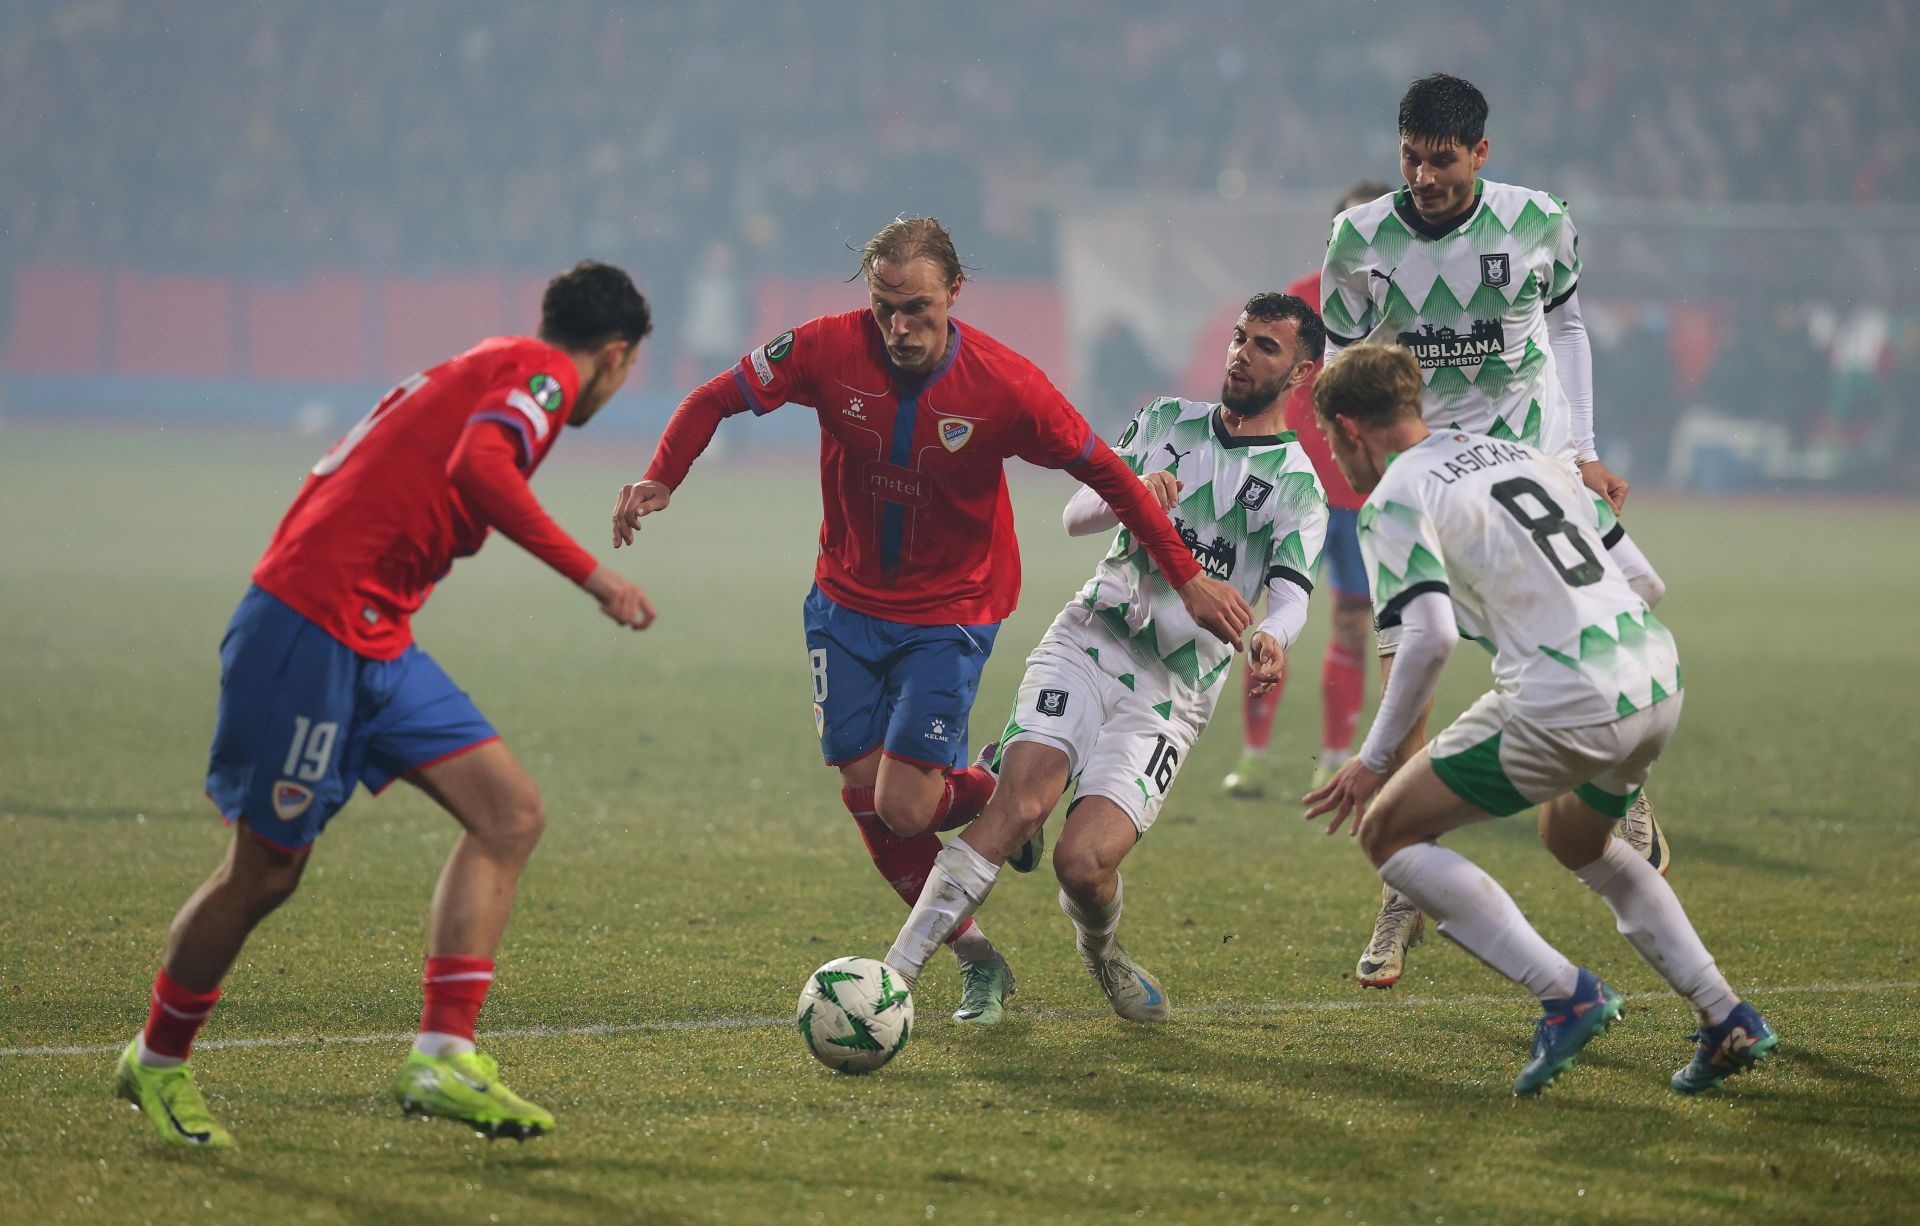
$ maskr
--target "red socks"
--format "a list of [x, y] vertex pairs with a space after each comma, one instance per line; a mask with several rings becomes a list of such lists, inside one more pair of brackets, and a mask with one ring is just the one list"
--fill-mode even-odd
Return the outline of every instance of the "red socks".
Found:
[[424, 1002], [420, 1031], [473, 1041], [477, 1018], [493, 980], [494, 964], [492, 959], [457, 955], [428, 956], [423, 978]]
[[974, 766], [965, 770], [948, 772], [942, 798], [936, 808], [936, 831], [956, 830], [977, 818], [994, 791], [997, 780], [987, 769], [981, 766]]
[[[874, 789], [842, 787], [842, 799], [858, 826], [871, 858], [877, 869], [910, 908], [916, 903], [942, 847], [939, 837], [929, 831], [907, 839], [895, 834], [880, 820], [874, 807]], [[951, 804], [959, 788], [951, 775], [943, 804]], [[974, 927], [970, 917], [949, 939], [949, 941]], [[991, 791], [991, 776], [987, 791]]]
[[1349, 653], [1330, 643], [1324, 658], [1322, 678], [1323, 748], [1344, 749], [1351, 746], [1364, 699], [1364, 661], [1359, 657]]
[[155, 978], [149, 1016], [143, 1031], [143, 1040], [147, 1049], [157, 1055], [184, 1061], [188, 1058], [192, 1041], [211, 1013], [221, 993], [218, 987], [208, 992], [197, 992], [175, 983], [162, 968]]
[[1284, 682], [1262, 695], [1252, 694], [1253, 678], [1251, 670], [1243, 668], [1243, 741], [1245, 748], [1252, 750], [1265, 750], [1269, 744], [1271, 732], [1284, 687]]

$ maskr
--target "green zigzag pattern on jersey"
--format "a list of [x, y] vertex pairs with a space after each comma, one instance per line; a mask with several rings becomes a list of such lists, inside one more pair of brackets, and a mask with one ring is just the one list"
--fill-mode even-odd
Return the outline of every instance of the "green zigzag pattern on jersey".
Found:
[[1593, 500], [1597, 521], [1597, 530], [1600, 536], [1604, 538], [1614, 527], [1618, 522], [1618, 518], [1609, 502], [1603, 497], [1595, 496]]
[[1421, 515], [1416, 508], [1387, 499], [1379, 502], [1370, 500], [1364, 503], [1356, 517], [1357, 530], [1364, 532], [1370, 530], [1375, 522], [1383, 515], [1409, 526], [1417, 525]]
[[1500, 354], [1485, 358], [1473, 380], [1473, 385], [1494, 399], [1500, 399], [1514, 382], [1530, 382], [1546, 362], [1546, 351], [1539, 348], [1530, 337], [1524, 347], [1517, 367], [1510, 365]]
[[[1672, 652], [1674, 647], [1671, 632], [1648, 610], [1639, 614], [1629, 611], [1619, 613], [1610, 629], [1605, 623], [1583, 627], [1580, 633], [1577, 658], [1542, 644], [1537, 648], [1543, 655], [1577, 672], [1587, 669], [1617, 685], [1623, 655], [1649, 675], [1651, 685], [1650, 704], [1658, 702], [1683, 688], [1677, 665], [1671, 690], [1652, 677], [1651, 650], [1657, 646]], [[1617, 695], [1616, 711], [1623, 716], [1639, 710], [1623, 692]]]
[[1542, 440], [1542, 410], [1537, 400], [1530, 400], [1527, 414], [1520, 432], [1516, 434], [1505, 418], [1497, 418], [1487, 432], [1489, 436], [1506, 441], [1515, 441], [1538, 448]]
[[[1520, 297], [1536, 291], [1531, 275], [1509, 285], [1507, 293], [1483, 283], [1464, 306], [1442, 278], [1437, 278], [1425, 301], [1416, 307], [1395, 280], [1389, 287], [1383, 313], [1387, 319], [1438, 318], [1447, 310], [1456, 316], [1471, 312], [1477, 317], [1503, 313]], [[1340, 220], [1329, 243], [1328, 262], [1338, 267], [1354, 267], [1370, 251], [1389, 268], [1396, 267], [1413, 236], [1395, 212], [1388, 209], [1370, 241], [1348, 218]], [[1464, 239], [1486, 242], [1498, 233], [1527, 246], [1550, 245], [1566, 213], [1548, 214], [1529, 196], [1512, 223], [1504, 223], [1492, 207], [1482, 207], [1471, 223], [1437, 241], [1450, 242]], [[1337, 333], [1352, 336], [1364, 331], [1335, 292], [1322, 303], [1322, 319]], [[1579, 270], [1578, 237], [1576, 233], [1574, 263], [1571, 267], [1555, 260], [1555, 288], [1573, 284]]]
[[1425, 582], [1447, 582], [1447, 574], [1443, 565], [1423, 545], [1415, 544], [1408, 558], [1405, 571], [1397, 575], [1382, 562], [1379, 567], [1375, 583], [1374, 600], [1380, 604], [1387, 602], [1406, 588]]

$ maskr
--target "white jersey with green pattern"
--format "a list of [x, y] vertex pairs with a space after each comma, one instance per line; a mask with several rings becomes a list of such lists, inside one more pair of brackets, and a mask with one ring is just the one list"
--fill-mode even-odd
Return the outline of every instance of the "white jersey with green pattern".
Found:
[[[1147, 405], [1121, 435], [1114, 449], [1136, 474], [1170, 470], [1183, 483], [1178, 504], [1168, 515], [1206, 574], [1230, 584], [1254, 605], [1272, 577], [1286, 577], [1308, 590], [1327, 534], [1328, 513], [1325, 492], [1295, 434], [1233, 437], [1220, 422], [1221, 406], [1167, 397]], [[1093, 576], [1076, 597], [1143, 667], [1163, 668], [1180, 684], [1202, 691], [1212, 688], [1229, 668], [1233, 649], [1196, 624], [1144, 549], [1122, 528]]]
[[1377, 626], [1389, 630], [1407, 602], [1425, 591], [1447, 592], [1461, 633], [1491, 651], [1496, 682], [1516, 713], [1542, 727], [1572, 727], [1612, 722], [1680, 691], [1681, 679], [1675, 640], [1635, 593], [1606, 549], [1592, 494], [1576, 487], [1568, 468], [1523, 445], [1489, 436], [1440, 431], [1396, 456], [1358, 514], [1358, 535], [1373, 587]]
[[1332, 346], [1343, 347], [1364, 340], [1400, 344], [1415, 352], [1426, 384], [1423, 418], [1434, 430], [1455, 429], [1523, 442], [1557, 458], [1574, 458], [1569, 402], [1559, 380], [1544, 316], [1573, 294], [1581, 274], [1577, 236], [1564, 202], [1543, 191], [1481, 180], [1473, 204], [1456, 219], [1437, 228], [1419, 219], [1406, 188], [1348, 210], [1336, 217], [1321, 277], [1321, 312]]

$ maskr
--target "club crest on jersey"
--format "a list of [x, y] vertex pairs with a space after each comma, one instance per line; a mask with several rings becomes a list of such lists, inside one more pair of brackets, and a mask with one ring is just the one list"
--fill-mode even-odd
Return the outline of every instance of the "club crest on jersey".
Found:
[[283, 821], [291, 821], [303, 815], [311, 806], [315, 797], [312, 790], [298, 783], [282, 780], [274, 785], [271, 798], [276, 815]]
[[1057, 717], [1063, 715], [1067, 705], [1068, 695], [1067, 691], [1056, 689], [1042, 689], [1038, 695], [1037, 710], [1042, 715]]
[[956, 452], [968, 442], [974, 430], [973, 423], [958, 418], [943, 418], [938, 421], [937, 426], [941, 443], [950, 452]]
[[1262, 506], [1271, 494], [1274, 488], [1272, 484], [1256, 477], [1248, 476], [1237, 494], [1237, 504], [1249, 511], [1256, 510]]
[[813, 703], [813, 716], [816, 729], [816, 737], [824, 737], [824, 710], [821, 703]]
[[1480, 254], [1481, 277], [1484, 285], [1495, 288], [1503, 288], [1510, 283], [1510, 262], [1508, 253]]
[[559, 381], [548, 374], [540, 373], [532, 376], [528, 382], [528, 389], [537, 405], [542, 409], [550, 413], [558, 412], [563, 405], [564, 391]]

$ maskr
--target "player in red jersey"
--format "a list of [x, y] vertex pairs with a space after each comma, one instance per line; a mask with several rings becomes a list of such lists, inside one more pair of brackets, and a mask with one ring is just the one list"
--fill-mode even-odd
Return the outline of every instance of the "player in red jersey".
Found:
[[[1333, 599], [1332, 632], [1322, 664], [1322, 738], [1312, 786], [1323, 784], [1347, 758], [1364, 699], [1365, 659], [1369, 653], [1372, 615], [1368, 583], [1357, 537], [1357, 513], [1365, 498], [1353, 491], [1333, 461], [1327, 441], [1316, 422], [1312, 388], [1322, 364], [1316, 360], [1312, 374], [1291, 393], [1283, 411], [1286, 429], [1295, 433], [1324, 486], [1331, 514], [1322, 558]], [[1222, 783], [1229, 794], [1248, 799], [1264, 796], [1268, 783], [1266, 751], [1285, 682], [1257, 694], [1253, 669], [1243, 669], [1243, 748], [1239, 762]], [[1336, 207], [1336, 214], [1387, 193], [1386, 184], [1368, 181], [1354, 185]], [[1313, 270], [1289, 286], [1286, 292], [1313, 304], [1319, 302], [1319, 270]]]
[[495, 527], [584, 589], [615, 622], [643, 630], [655, 616], [645, 592], [594, 560], [545, 514], [526, 483], [566, 425], [584, 426], [622, 386], [651, 324], [647, 303], [620, 268], [585, 261], [552, 281], [545, 290], [539, 338], [497, 337], [404, 381], [317, 463], [273, 537], [222, 643], [222, 693], [206, 791], [236, 831], [224, 863], [189, 899], [173, 922], [145, 1028], [119, 1058], [115, 1088], [145, 1111], [164, 1140], [182, 1146], [229, 1147], [233, 1138], [212, 1119], [188, 1069], [189, 1046], [220, 994], [219, 985], [254, 927], [294, 892], [320, 830], [362, 781], [376, 792], [403, 778], [440, 803], [464, 827], [432, 896], [420, 1034], [393, 1090], [406, 1109], [456, 1118], [493, 1135], [538, 1136], [554, 1126], [551, 1114], [508, 1091], [472, 1040], [519, 878], [545, 823], [535, 784], [470, 699], [412, 640], [409, 620], [456, 558], [471, 555]]
[[[966, 770], [967, 719], [995, 631], [1016, 605], [1021, 570], [1003, 464], [1009, 457], [1064, 470], [1100, 492], [1174, 585], [1198, 624], [1237, 645], [1252, 612], [1233, 588], [1205, 576], [1147, 489], [1031, 362], [987, 335], [948, 316], [965, 278], [950, 237], [932, 218], [896, 219], [865, 245], [861, 266], [871, 296], [869, 309], [812, 320], [762, 346], [688, 396], [673, 416], [643, 480], [623, 487], [613, 517], [615, 547], [629, 543], [643, 516], [664, 509], [724, 417], [799, 403], [819, 413], [824, 512], [815, 585], [804, 606], [817, 722], [825, 762], [840, 769], [843, 795], [877, 867], [909, 907], [917, 898], [942, 844], [934, 831], [956, 828], [977, 816], [994, 784], [985, 762]], [[976, 924], [952, 938], [964, 975], [959, 1022], [998, 1022], [1012, 987], [1011, 973]], [[1038, 847], [1014, 865], [1029, 872], [1038, 862]]]

